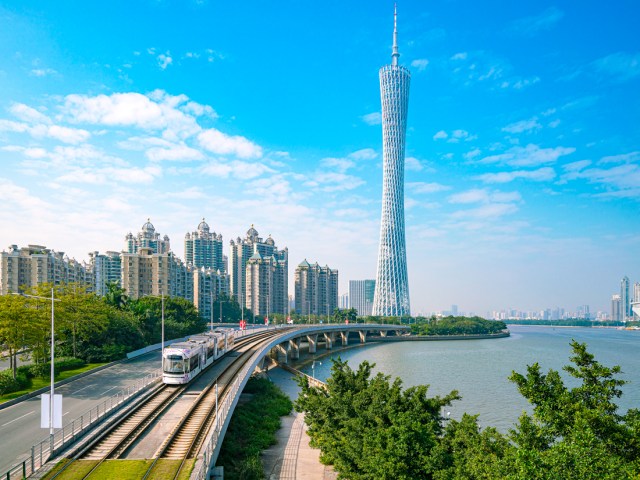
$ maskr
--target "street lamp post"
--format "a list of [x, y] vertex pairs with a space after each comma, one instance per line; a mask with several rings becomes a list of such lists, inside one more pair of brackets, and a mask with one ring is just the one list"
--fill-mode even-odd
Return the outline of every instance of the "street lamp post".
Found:
[[[55, 388], [54, 384], [55, 374], [54, 364], [55, 354], [55, 336], [54, 332], [55, 320], [55, 315], [54, 302], [60, 300], [54, 298], [54, 289], [52, 286], [51, 291], [51, 335], [50, 358], [50, 384], [49, 413], [50, 450], [53, 455], [54, 443], [54, 402]], [[16, 293], [16, 295], [20, 295], [25, 297], [38, 299], [49, 300], [49, 297], [38, 296], [21, 293]]]
[[162, 355], [164, 351], [165, 336], [164, 319], [165, 314], [164, 303], [164, 296], [162, 293], [161, 298], [161, 358], [162, 360]]
[[312, 378], [315, 379], [315, 367], [316, 363], [319, 363], [317, 364], [322, 365], [322, 362], [316, 362], [315, 359], [312, 363]]
[[210, 300], [211, 300], [210, 309], [210, 330], [213, 331], [213, 291], [211, 291]]

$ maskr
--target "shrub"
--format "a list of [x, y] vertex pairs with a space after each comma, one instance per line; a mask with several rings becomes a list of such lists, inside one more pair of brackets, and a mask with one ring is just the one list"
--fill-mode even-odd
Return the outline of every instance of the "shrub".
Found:
[[0, 371], [0, 395], [3, 395], [7, 393], [10, 393], [28, 388], [30, 384], [30, 381], [27, 376], [21, 373], [17, 374], [14, 380], [11, 370], [7, 368], [7, 370]]
[[[55, 375], [58, 375], [60, 372], [83, 367], [86, 363], [84, 360], [76, 358], [62, 358], [55, 361], [54, 365]], [[33, 377], [48, 378], [50, 375], [50, 361], [45, 363], [34, 364], [28, 367], [32, 378]]]

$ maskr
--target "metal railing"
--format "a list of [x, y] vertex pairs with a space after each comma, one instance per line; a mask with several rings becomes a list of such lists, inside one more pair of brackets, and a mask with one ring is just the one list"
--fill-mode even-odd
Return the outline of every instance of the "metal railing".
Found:
[[25, 454], [25, 459], [11, 467], [1, 478], [8, 480], [28, 477], [36, 472], [59, 452], [80, 438], [87, 432], [119, 409], [129, 400], [140, 393], [144, 389], [161, 378], [161, 372], [158, 368], [158, 371], [151, 373], [92, 408], [79, 417], [73, 420], [54, 433], [53, 438], [48, 437], [32, 447], [30, 453]]
[[251, 362], [242, 369], [235, 379], [230, 390], [229, 389], [222, 403], [218, 405], [218, 410], [213, 428], [213, 432], [202, 451], [203, 461], [199, 463], [191, 474], [190, 479], [204, 480], [208, 478], [208, 473], [211, 468], [213, 457], [219, 443], [224, 437], [223, 427], [227, 422], [229, 415], [233, 413], [240, 387], [245, 382], [241, 381], [256, 367]]

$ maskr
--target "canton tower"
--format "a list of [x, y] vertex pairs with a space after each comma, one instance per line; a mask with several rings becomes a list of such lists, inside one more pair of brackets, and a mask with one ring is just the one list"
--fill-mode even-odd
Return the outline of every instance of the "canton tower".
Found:
[[391, 64], [383, 66], [379, 71], [382, 111], [383, 155], [383, 187], [381, 225], [374, 301], [372, 314], [376, 316], [401, 316], [410, 314], [410, 307], [406, 255], [404, 211], [404, 169], [406, 126], [410, 81], [410, 73], [408, 69], [398, 64], [397, 25], [397, 12], [394, 8], [394, 24], [392, 58]]

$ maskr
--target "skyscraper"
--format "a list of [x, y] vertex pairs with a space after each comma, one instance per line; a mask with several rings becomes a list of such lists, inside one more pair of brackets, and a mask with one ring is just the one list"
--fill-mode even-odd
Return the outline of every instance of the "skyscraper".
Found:
[[621, 321], [622, 319], [621, 296], [618, 294], [613, 294], [611, 300], [611, 317], [612, 321]]
[[630, 284], [629, 278], [625, 275], [621, 280], [620, 298], [621, 300], [621, 320], [625, 321], [632, 316], [631, 309]]
[[410, 81], [411, 76], [408, 69], [398, 64], [397, 25], [397, 12], [394, 11], [394, 25], [392, 59], [391, 65], [383, 66], [379, 72], [382, 109], [383, 155], [383, 191], [380, 238], [373, 310], [373, 316], [401, 316], [410, 314], [410, 307], [406, 255], [404, 212], [404, 166], [406, 127]]
[[375, 290], [375, 280], [349, 280], [349, 296], [351, 309], [352, 308], [356, 309], [359, 316], [368, 316], [372, 314], [372, 310]]

